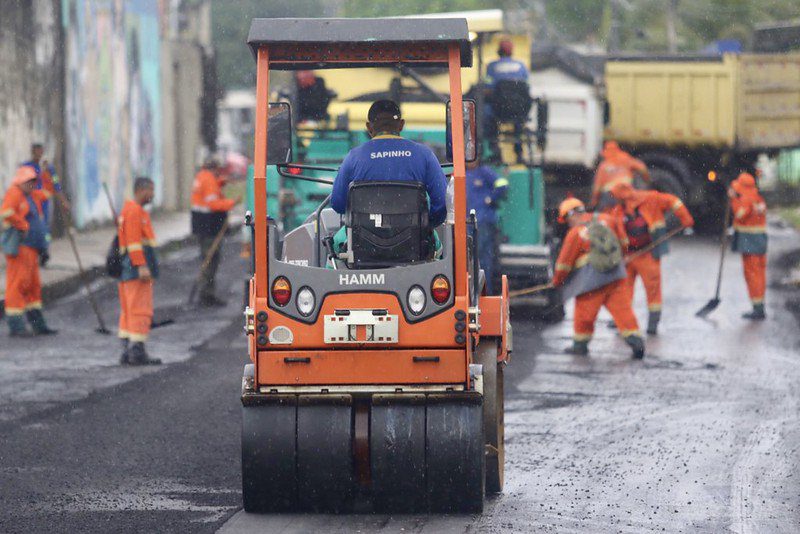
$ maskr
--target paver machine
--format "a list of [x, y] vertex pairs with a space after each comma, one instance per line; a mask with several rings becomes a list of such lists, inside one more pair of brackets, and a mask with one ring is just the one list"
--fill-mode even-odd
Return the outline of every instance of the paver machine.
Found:
[[[503, 370], [512, 347], [506, 281], [499, 296], [486, 296], [472, 238], [466, 228], [475, 221], [466, 212], [465, 163], [477, 150], [473, 103], [462, 101], [460, 70], [472, 61], [467, 26], [463, 19], [254, 19], [248, 37], [257, 62], [255, 157], [254, 269], [245, 316], [250, 360], [243, 373], [242, 471], [244, 509], [249, 512], [314, 511], [346, 512], [366, 506], [377, 512], [480, 512], [486, 492], [500, 492], [503, 484]], [[449, 69], [450, 97], [447, 115], [454, 127], [448, 129], [451, 160], [442, 166], [454, 176], [454, 217], [436, 230], [441, 242], [440, 254], [431, 255], [432, 237], [425, 194], [420, 184], [394, 181], [356, 182], [350, 187], [346, 213], [342, 218], [322, 202], [301, 226], [283, 235], [267, 212], [267, 166], [275, 165], [284, 177], [319, 180], [319, 169], [291, 162], [291, 114], [287, 103], [268, 103], [270, 70], [370, 67], [387, 65], [429, 66]], [[330, 238], [344, 225], [348, 252], [333, 251]]]

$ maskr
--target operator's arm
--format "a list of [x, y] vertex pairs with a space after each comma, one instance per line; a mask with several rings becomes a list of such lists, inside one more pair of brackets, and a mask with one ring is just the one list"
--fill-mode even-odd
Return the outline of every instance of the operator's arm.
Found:
[[646, 164], [642, 161], [636, 158], [632, 157], [630, 159], [629, 166], [632, 171], [639, 174], [646, 182], [651, 182], [650, 174]]
[[581, 240], [579, 234], [579, 227], [574, 227], [567, 234], [556, 262], [555, 273], [552, 282], [554, 286], [560, 286], [564, 284], [572, 271], [575, 263], [580, 254], [580, 250]]
[[445, 222], [447, 214], [446, 197], [447, 181], [439, 163], [432, 151], [428, 151], [426, 158], [425, 186], [430, 200], [430, 215], [429, 220], [431, 228], [434, 228]]
[[659, 206], [664, 212], [669, 211], [675, 214], [684, 228], [686, 228], [694, 226], [694, 219], [684, 204], [677, 196], [666, 193], [658, 193]]
[[334, 180], [331, 196], [330, 207], [339, 214], [345, 214], [347, 206], [347, 197], [349, 186], [353, 178], [353, 164], [351, 154], [348, 154], [345, 158], [340, 167]]
[[625, 227], [623, 217], [624, 219], [624, 213], [621, 206], [617, 205], [610, 211], [608, 220], [610, 226], [618, 238], [621, 244], [623, 253], [627, 253], [629, 243], [629, 239]]
[[0, 210], [0, 220], [4, 224], [8, 224], [22, 232], [28, 232], [29, 225], [25, 218], [18, 214], [18, 207], [21, 202], [24, 201], [24, 197], [18, 188], [11, 188], [6, 194]]
[[599, 202], [601, 190], [603, 184], [601, 182], [604, 180], [605, 172], [602, 161], [597, 168], [594, 176], [591, 196], [590, 205], [595, 205]]

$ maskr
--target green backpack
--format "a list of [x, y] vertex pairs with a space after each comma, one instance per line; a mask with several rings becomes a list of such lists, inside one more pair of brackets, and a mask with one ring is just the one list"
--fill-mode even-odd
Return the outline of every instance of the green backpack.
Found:
[[588, 235], [590, 247], [588, 262], [593, 268], [602, 273], [610, 271], [619, 265], [623, 259], [622, 250], [620, 242], [613, 230], [599, 220], [599, 218], [596, 213], [587, 225]]

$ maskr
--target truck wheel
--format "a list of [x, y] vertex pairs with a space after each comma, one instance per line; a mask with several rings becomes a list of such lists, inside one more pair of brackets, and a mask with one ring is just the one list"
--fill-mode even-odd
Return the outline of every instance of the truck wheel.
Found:
[[476, 360], [483, 366], [483, 378], [484, 400], [483, 404], [486, 464], [486, 492], [492, 494], [502, 493], [504, 478], [504, 379], [503, 372], [504, 364], [497, 362], [497, 354], [500, 349], [498, 341], [490, 338], [482, 341], [477, 348]]
[[653, 168], [650, 172], [652, 183], [652, 188], [658, 191], [672, 194], [685, 201], [685, 191], [679, 179], [670, 171], [660, 168]]

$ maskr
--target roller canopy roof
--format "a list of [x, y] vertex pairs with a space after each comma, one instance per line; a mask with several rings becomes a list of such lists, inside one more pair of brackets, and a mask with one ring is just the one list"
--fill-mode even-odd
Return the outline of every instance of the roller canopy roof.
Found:
[[[469, 67], [473, 63], [466, 18], [381, 18], [341, 19], [309, 18], [259, 18], [252, 21], [247, 42], [255, 54], [260, 46], [268, 46], [276, 50], [280, 45], [304, 51], [324, 50], [334, 44], [344, 45], [348, 48], [357, 48], [365, 45], [402, 51], [406, 48], [416, 50], [427, 45], [456, 43], [460, 46], [462, 67]], [[446, 62], [421, 61], [412, 51], [400, 61], [405, 64], [424, 64], [428, 66], [446, 66]], [[386, 66], [388, 62], [375, 59], [372, 63], [368, 60], [355, 62], [351, 65], [340, 63], [325, 66], [332, 67], [356, 66], [365, 67]], [[296, 65], [286, 62], [271, 67], [282, 70], [319, 68], [323, 65], [304, 63]]]

